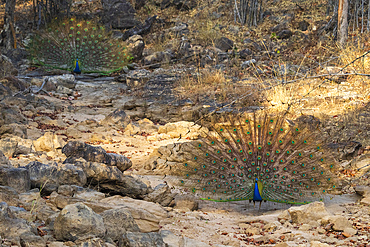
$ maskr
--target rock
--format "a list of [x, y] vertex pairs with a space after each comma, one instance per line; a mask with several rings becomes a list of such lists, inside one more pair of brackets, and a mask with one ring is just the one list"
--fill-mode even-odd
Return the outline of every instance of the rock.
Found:
[[324, 243], [323, 243], [319, 241], [311, 241], [310, 244], [311, 247], [330, 247], [331, 245]]
[[58, 209], [62, 209], [66, 207], [68, 205], [75, 204], [81, 202], [85, 202], [85, 200], [80, 198], [71, 197], [60, 195], [55, 192], [53, 192], [50, 196], [50, 202], [54, 204]]
[[46, 151], [44, 152], [54, 151], [54, 152], [58, 149], [62, 149], [62, 148], [65, 144], [65, 143], [60, 135], [57, 135], [51, 132], [46, 132], [43, 136], [34, 141], [33, 144], [36, 152], [37, 151]]
[[97, 191], [91, 190], [87, 191], [84, 191], [75, 193], [74, 196], [76, 198], [82, 199], [86, 201], [98, 201], [105, 198], [105, 194]]
[[181, 138], [179, 137], [191, 139], [193, 140], [199, 138], [200, 134], [201, 136], [203, 132], [208, 132], [206, 128], [199, 126], [199, 125], [192, 122], [183, 121], [179, 121], [179, 122], [172, 123], [168, 123], [163, 126], [159, 126], [158, 131], [159, 134], [163, 133], [168, 135], [172, 138]]
[[31, 233], [25, 233], [21, 235], [20, 236], [20, 240], [21, 246], [25, 246], [40, 247], [46, 247], [46, 243], [44, 239], [41, 237]]
[[241, 50], [239, 53], [240, 58], [245, 59], [249, 58], [252, 54], [252, 51], [250, 49], [246, 48], [246, 49]]
[[[13, 123], [22, 124], [27, 124], [28, 121], [27, 120], [14, 105], [2, 103], [0, 103], [0, 113], [1, 111], [0, 118], [0, 126]], [[13, 100], [18, 99], [14, 97], [15, 98], [10, 98]], [[19, 104], [19, 100], [17, 100], [18, 102]]]
[[130, 211], [131, 214], [135, 220], [139, 227], [141, 232], [151, 232], [159, 230], [159, 222], [164, 219], [168, 217], [168, 213], [164, 208], [157, 204], [140, 200], [136, 200], [128, 197], [114, 196], [103, 199], [99, 202], [107, 204], [113, 207], [123, 207]]
[[134, 61], [138, 61], [142, 58], [143, 54], [143, 51], [145, 47], [145, 44], [143, 39], [142, 36], [138, 35], [133, 35], [127, 40], [128, 46], [127, 45], [128, 54], [130, 54], [132, 56]]
[[282, 39], [286, 39], [290, 38], [293, 34], [293, 32], [291, 30], [287, 29], [283, 30], [281, 30], [281, 31], [277, 33], [277, 38]]
[[140, 22], [135, 19], [135, 10], [129, 2], [125, 0], [103, 0], [102, 3], [103, 10], [102, 19], [103, 23], [110, 26], [114, 29], [129, 29], [134, 27], [140, 25]]
[[169, 52], [168, 51], [162, 52], [164, 51], [158, 51], [148, 56], [144, 57], [144, 65], [153, 65], [149, 68], [159, 68], [161, 65], [161, 63], [168, 62], [170, 61], [173, 55]]
[[151, 202], [156, 202], [160, 204], [162, 206], [167, 206], [171, 203], [174, 198], [174, 196], [171, 192], [171, 190], [167, 184], [158, 184], [154, 189], [154, 191], [148, 194], [144, 197], [144, 200]]
[[309, 204], [297, 207], [291, 207], [288, 211], [291, 217], [293, 223], [301, 224], [306, 223], [308, 223], [313, 220], [318, 220], [326, 216], [329, 216], [329, 213], [327, 211], [323, 202], [314, 202]]
[[17, 139], [15, 138], [5, 137], [7, 138], [0, 139], [0, 151], [7, 157], [13, 157], [15, 154], [17, 149], [18, 143]]
[[241, 67], [243, 69], [245, 69], [252, 66], [257, 62], [255, 59], [253, 59], [246, 61], [242, 62]]
[[126, 195], [135, 198], [142, 198], [151, 191], [143, 182], [130, 176], [124, 175], [117, 167], [113, 166], [108, 166], [103, 164], [88, 162], [81, 162], [79, 161], [74, 164], [82, 168], [86, 174], [88, 179], [92, 185], [99, 185], [102, 191], [108, 192], [112, 192], [116, 194]]
[[196, 7], [197, 5], [197, 1], [195, 0], [173, 0], [173, 2], [172, 4], [178, 9], [184, 11], [190, 10]]
[[104, 224], [107, 230], [107, 232], [106, 236], [109, 237], [114, 241], [122, 240], [123, 236], [127, 231], [132, 232], [140, 232], [140, 230], [137, 224], [131, 214], [130, 211], [124, 208], [117, 208], [115, 209], [107, 210], [100, 214], [103, 218]]
[[31, 233], [32, 234], [36, 234], [36, 229], [32, 227], [28, 224], [26, 220], [15, 218], [8, 206], [5, 202], [1, 202], [0, 205], [0, 235], [2, 236], [6, 236], [7, 239], [19, 239], [19, 235]]
[[2, 151], [0, 149], [0, 166], [10, 166], [11, 164], [8, 158], [4, 155]]
[[11, 187], [7, 186], [0, 186], [0, 200], [1, 202], [5, 202], [10, 206], [18, 206], [19, 204], [19, 196], [16, 190]]
[[49, 77], [49, 82], [51, 82], [55, 85], [56, 89], [59, 85], [60, 86], [70, 89], [75, 89], [75, 87], [77, 83], [74, 75], [72, 74], [65, 74], [57, 76]]
[[134, 35], [145, 35], [149, 33], [150, 33], [152, 25], [156, 22], [157, 18], [157, 16], [155, 15], [150, 17], [149, 17], [146, 19], [144, 24], [139, 24], [129, 30], [125, 31], [122, 38], [124, 41], [128, 39], [130, 37]]
[[360, 202], [361, 204], [366, 205], [370, 205], [370, 187], [368, 186], [356, 186], [355, 189], [356, 193], [361, 196], [363, 196], [363, 197]]
[[229, 50], [233, 49], [234, 44], [233, 41], [225, 37], [221, 37], [221, 38], [215, 40], [215, 47], [225, 52], [227, 52]]
[[113, 112], [108, 115], [105, 119], [100, 122], [103, 124], [104, 124], [116, 126], [119, 128], [124, 128], [130, 123], [130, 119], [127, 115], [123, 109], [118, 108]]
[[[168, 246], [164, 243], [162, 236], [159, 234], [161, 233], [152, 232], [148, 233], [132, 232], [127, 232], [125, 236], [127, 238], [126, 239], [119, 243], [119, 246], [142, 247], [164, 247]], [[124, 243], [123, 241], [127, 242], [129, 243]]]
[[106, 164], [110, 166], [115, 166], [122, 172], [128, 169], [132, 166], [132, 161], [125, 157], [126, 156], [111, 153], [107, 153], [104, 149], [100, 147], [96, 147], [92, 146], [80, 141], [70, 141], [63, 147], [62, 152], [68, 157], [63, 163], [74, 163], [75, 159], [82, 158], [88, 161], [102, 163]]
[[0, 128], [0, 136], [4, 137], [9, 136], [17, 136], [23, 138], [27, 138], [27, 129], [26, 125], [22, 124], [15, 123], [11, 123], [11, 124], [2, 125]]
[[1, 79], [7, 76], [12, 76], [18, 75], [18, 71], [14, 66], [10, 59], [4, 55], [0, 54], [0, 79]]
[[197, 210], [199, 205], [195, 198], [192, 196], [177, 196], [175, 199], [175, 209], [188, 209], [191, 211]]
[[79, 239], [83, 239], [95, 237], [103, 238], [105, 235], [106, 229], [104, 225], [102, 216], [95, 213], [93, 210], [82, 203], [78, 203], [66, 206], [60, 213], [56, 219], [54, 223], [54, 231], [56, 240], [71, 241], [75, 241]]
[[302, 31], [306, 31], [308, 28], [310, 24], [305, 20], [301, 21], [298, 23], [298, 29]]
[[114, 247], [117, 245], [114, 245], [107, 243], [102, 239], [98, 238], [93, 238], [86, 240], [78, 241], [76, 242], [80, 245], [78, 246], [85, 247]]
[[29, 173], [31, 181], [31, 186], [34, 188], [42, 188], [46, 191], [50, 193], [57, 190], [60, 185], [68, 184], [72, 184], [80, 186], [84, 186], [87, 181], [87, 176], [83, 169], [77, 166], [70, 164], [55, 164], [57, 163], [49, 164], [43, 164], [39, 162], [35, 161], [30, 163], [25, 166]]
[[7, 186], [14, 188], [18, 193], [21, 193], [27, 191], [31, 188], [30, 176], [28, 170], [24, 168], [16, 168], [4, 166], [0, 166], [0, 185]]
[[168, 29], [169, 33], [174, 35], [174, 36], [178, 38], [183, 36], [189, 33], [188, 25], [189, 24], [180, 22], [181, 23], [176, 23], [176, 26], [172, 27]]
[[353, 229], [352, 224], [346, 217], [337, 215], [338, 216], [328, 216], [324, 217], [321, 221], [321, 224], [324, 226], [330, 224], [332, 224], [331, 228], [335, 231], [344, 231], [352, 235], [356, 234], [357, 232], [357, 230]]

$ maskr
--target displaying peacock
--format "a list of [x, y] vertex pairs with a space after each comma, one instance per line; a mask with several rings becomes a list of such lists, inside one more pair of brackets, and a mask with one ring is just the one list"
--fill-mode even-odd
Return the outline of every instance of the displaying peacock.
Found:
[[64, 20], [54, 20], [46, 30], [38, 31], [33, 34], [27, 47], [32, 63], [53, 68], [72, 71], [75, 73], [97, 73], [108, 74], [119, 70], [128, 64], [130, 57], [127, 53], [123, 41], [113, 38], [111, 34], [102, 26], [98, 26], [93, 21], [78, 20], [74, 18]]
[[320, 141], [322, 137], [317, 129], [311, 130], [287, 120], [283, 114], [268, 114], [261, 112], [250, 114], [227, 114], [216, 118], [209, 128], [209, 132], [204, 133], [200, 139], [192, 143], [187, 153], [186, 162], [177, 170], [183, 177], [180, 181], [181, 185], [189, 188], [193, 192], [200, 195], [202, 199], [223, 202], [228, 201], [249, 200], [255, 202], [269, 201], [293, 204], [304, 204], [322, 198], [328, 193], [338, 189], [338, 183], [336, 163], [332, 157], [324, 152]]

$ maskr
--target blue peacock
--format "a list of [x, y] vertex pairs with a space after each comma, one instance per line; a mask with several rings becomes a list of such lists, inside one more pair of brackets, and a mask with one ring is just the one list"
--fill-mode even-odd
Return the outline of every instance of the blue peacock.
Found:
[[97, 73], [108, 74], [119, 70], [128, 64], [130, 57], [127, 53], [123, 41], [113, 38], [111, 34], [103, 26], [99, 26], [95, 23], [91, 21], [81, 20], [74, 18], [63, 20], [54, 20], [46, 30], [35, 32], [32, 36], [27, 48], [32, 63], [38, 65], [59, 69], [72, 71], [75, 73]]
[[180, 184], [195, 193], [200, 195], [202, 199], [221, 202], [245, 200], [256, 202], [269, 201], [292, 204], [305, 204], [315, 200], [320, 200], [328, 193], [333, 193], [339, 189], [336, 162], [330, 155], [325, 153], [320, 141], [322, 137], [317, 129], [312, 130], [306, 126], [287, 120], [283, 114], [268, 114], [261, 111], [256, 113], [228, 114], [216, 118], [209, 128], [210, 132], [205, 132], [199, 140], [191, 143], [187, 155], [186, 162], [180, 167], [179, 172], [182, 176]]

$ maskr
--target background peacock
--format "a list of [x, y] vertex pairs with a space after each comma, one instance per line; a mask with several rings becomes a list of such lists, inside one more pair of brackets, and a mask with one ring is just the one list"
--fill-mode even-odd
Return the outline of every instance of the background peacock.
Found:
[[112, 38], [111, 33], [107, 32], [104, 27], [96, 25], [94, 22], [71, 18], [66, 20], [54, 20], [46, 30], [36, 32], [32, 37], [30, 42], [27, 47], [29, 52], [31, 61], [36, 64], [53, 68], [72, 71], [75, 73], [100, 73], [107, 74], [119, 70], [127, 64], [130, 58], [127, 53], [123, 42], [117, 39]]
[[338, 179], [334, 172], [337, 172], [334, 159], [324, 152], [320, 142], [322, 138], [319, 131], [314, 128], [306, 128], [285, 119], [283, 114], [267, 114], [260, 112], [251, 114], [228, 114], [216, 118], [201, 139], [192, 143], [188, 153], [187, 160], [178, 171], [183, 177], [180, 184], [188, 188], [193, 192], [201, 195], [205, 200], [220, 201], [236, 201], [240, 200], [269, 201], [293, 204], [304, 204], [321, 198], [327, 193], [338, 189]]

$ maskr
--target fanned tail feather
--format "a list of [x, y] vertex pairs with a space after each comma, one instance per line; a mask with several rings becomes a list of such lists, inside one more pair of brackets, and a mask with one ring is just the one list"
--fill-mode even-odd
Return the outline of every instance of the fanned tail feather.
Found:
[[34, 34], [28, 47], [31, 59], [33, 63], [54, 68], [72, 71], [75, 67], [76, 61], [78, 58], [79, 65], [83, 72], [89, 72], [108, 73], [116, 71], [128, 64], [129, 57], [123, 42], [117, 39], [113, 39], [111, 33], [107, 32], [104, 27], [96, 25], [96, 23], [90, 21], [78, 20], [73, 18], [65, 20], [55, 20], [47, 30], [39, 31]]
[[320, 142], [319, 131], [312, 131], [305, 127], [289, 125], [282, 114], [275, 116], [258, 112], [253, 114], [229, 114], [218, 118], [217, 123], [210, 127], [210, 132], [204, 133], [204, 137], [194, 143], [189, 153], [189, 159], [181, 168], [179, 172], [185, 176], [181, 181], [181, 185], [189, 188], [194, 192], [199, 194], [206, 200], [220, 201], [253, 200], [253, 195], [256, 179], [264, 186], [260, 188], [262, 200], [295, 204], [302, 204], [319, 199], [327, 193], [337, 189], [338, 180], [335, 175], [336, 164], [333, 158], [325, 153]]

